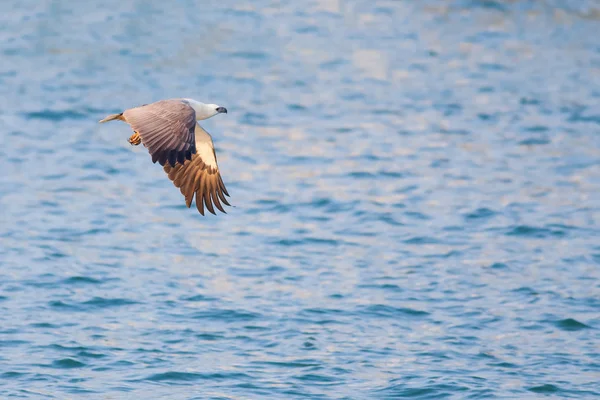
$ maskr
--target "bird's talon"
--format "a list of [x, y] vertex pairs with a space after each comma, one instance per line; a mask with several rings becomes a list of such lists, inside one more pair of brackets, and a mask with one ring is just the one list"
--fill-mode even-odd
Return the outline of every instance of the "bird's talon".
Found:
[[140, 144], [141, 142], [141, 138], [140, 136], [136, 131], [128, 140], [129, 143], [136, 146]]

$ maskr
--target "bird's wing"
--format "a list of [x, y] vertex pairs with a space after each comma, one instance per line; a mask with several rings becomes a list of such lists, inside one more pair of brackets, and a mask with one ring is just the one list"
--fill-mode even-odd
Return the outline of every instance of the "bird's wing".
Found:
[[224, 196], [229, 196], [220, 174], [211, 136], [196, 122], [195, 137], [197, 153], [192, 155], [190, 160], [185, 160], [184, 163], [178, 163], [173, 167], [167, 164], [163, 167], [169, 178], [185, 197], [187, 207], [189, 208], [195, 195], [196, 199], [196, 206], [200, 214], [204, 215], [204, 204], [209, 212], [216, 215], [213, 205], [222, 212], [226, 213], [221, 204], [230, 205]]
[[194, 109], [183, 100], [179, 99], [164, 100], [127, 110], [123, 113], [124, 120], [141, 136], [142, 142], [151, 155], [153, 163], [157, 161], [164, 166], [167, 162], [174, 167], [177, 162], [183, 163], [186, 159], [191, 159], [192, 154], [196, 152], [194, 130], [196, 123], [196, 117]]

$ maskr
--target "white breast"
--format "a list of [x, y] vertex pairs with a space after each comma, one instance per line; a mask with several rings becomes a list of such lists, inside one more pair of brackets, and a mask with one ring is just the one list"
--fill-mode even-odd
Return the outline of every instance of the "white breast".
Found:
[[215, 158], [214, 151], [214, 147], [211, 135], [206, 131], [197, 123], [195, 130], [195, 138], [196, 148], [198, 156], [202, 159], [205, 164], [217, 170], [217, 162]]

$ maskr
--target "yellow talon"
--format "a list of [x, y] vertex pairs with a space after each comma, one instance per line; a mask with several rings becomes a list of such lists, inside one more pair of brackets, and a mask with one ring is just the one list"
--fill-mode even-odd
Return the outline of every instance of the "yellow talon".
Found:
[[134, 133], [128, 140], [131, 145], [138, 145], [141, 143], [141, 139], [140, 135], [136, 132], [134, 132]]

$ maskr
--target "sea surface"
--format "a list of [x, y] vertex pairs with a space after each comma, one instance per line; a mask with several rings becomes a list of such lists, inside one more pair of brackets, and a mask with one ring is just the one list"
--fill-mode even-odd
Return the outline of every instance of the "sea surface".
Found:
[[[471, 399], [600, 398], [600, 1], [400, 1], [332, 0], [182, 1], [112, 0], [97, 1], [2, 0], [0, 8], [0, 399]], [[202, 123], [214, 138], [221, 174], [231, 196], [227, 214], [202, 216], [185, 206], [184, 198], [143, 146], [129, 146], [130, 127], [123, 123], [97, 124], [99, 118], [135, 106], [171, 97], [187, 97], [224, 106], [230, 111]]]

